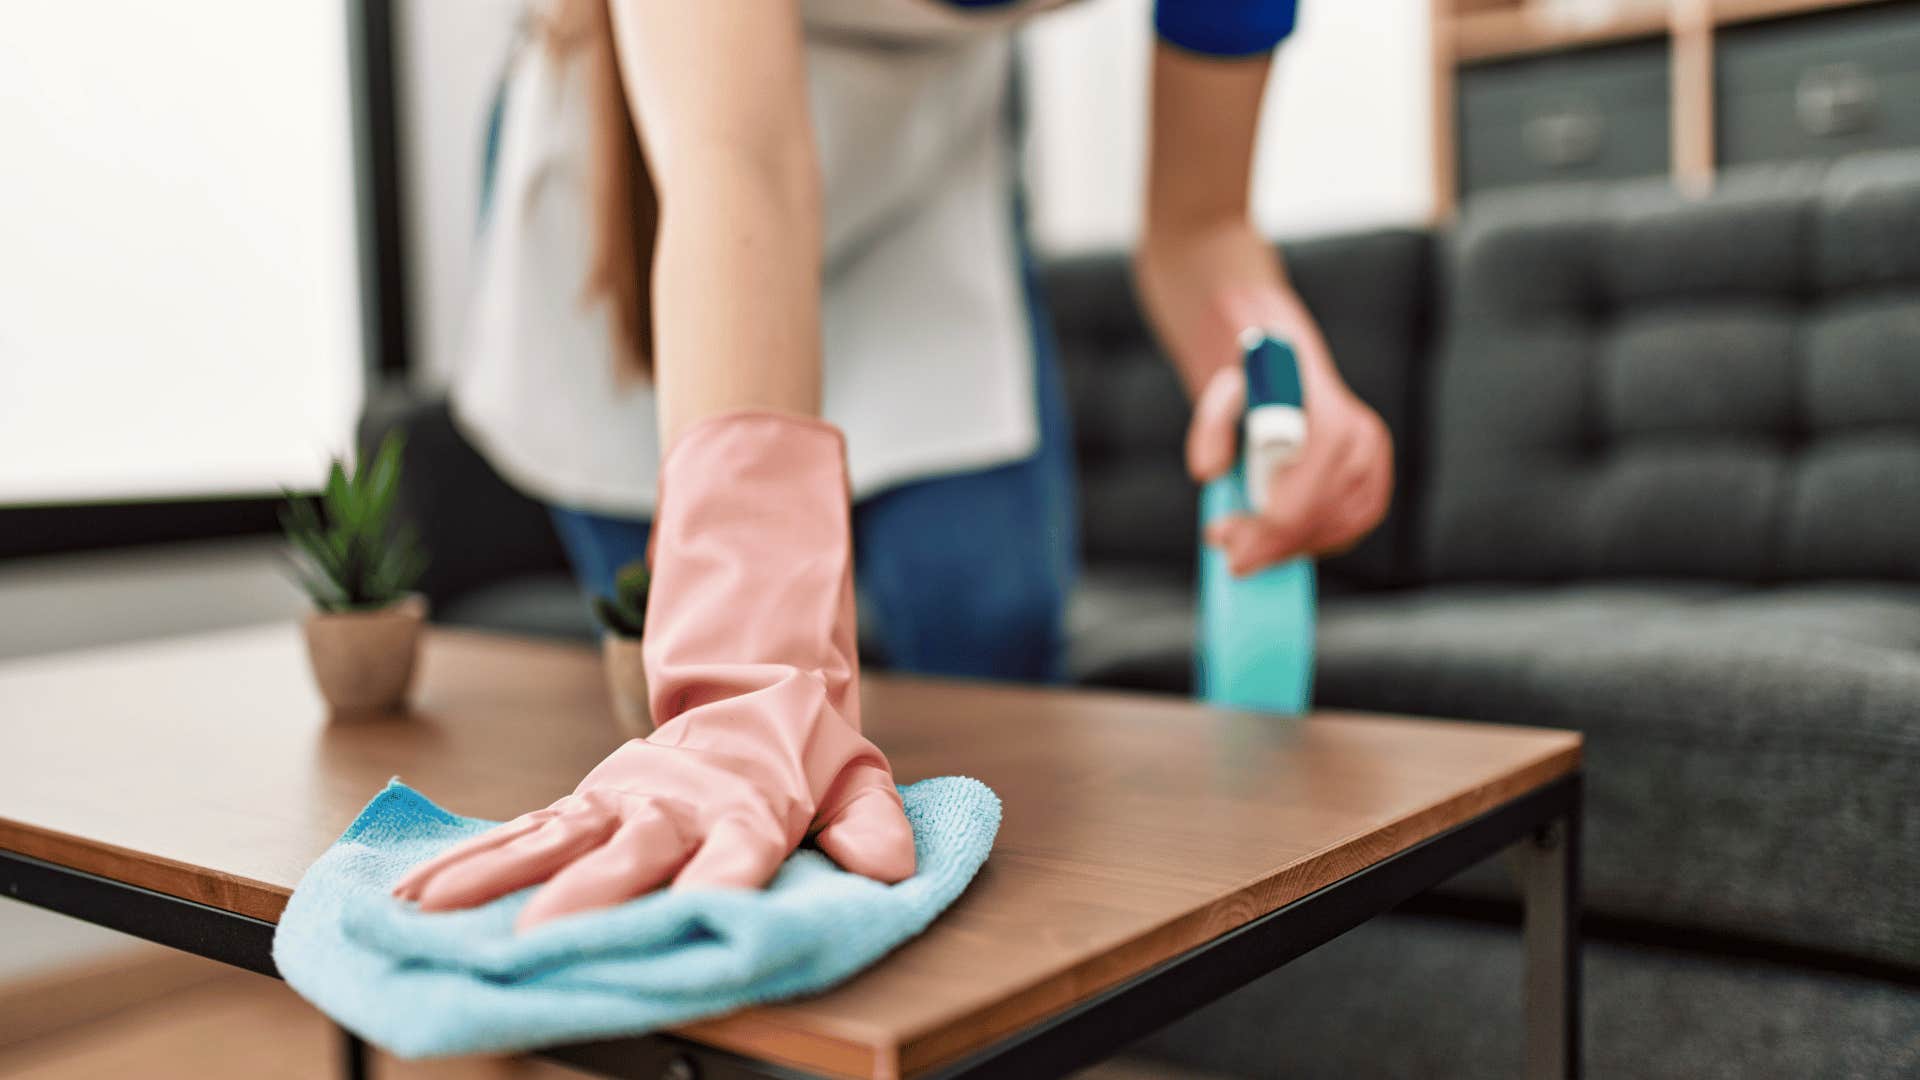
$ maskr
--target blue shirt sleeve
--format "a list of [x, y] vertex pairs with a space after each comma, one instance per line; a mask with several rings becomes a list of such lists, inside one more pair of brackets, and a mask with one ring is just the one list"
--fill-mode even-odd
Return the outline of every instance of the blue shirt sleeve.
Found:
[[1166, 42], [1198, 54], [1222, 57], [1244, 57], [1269, 52], [1292, 31], [1296, 20], [1297, 0], [1155, 0], [1154, 21], [1158, 36]]

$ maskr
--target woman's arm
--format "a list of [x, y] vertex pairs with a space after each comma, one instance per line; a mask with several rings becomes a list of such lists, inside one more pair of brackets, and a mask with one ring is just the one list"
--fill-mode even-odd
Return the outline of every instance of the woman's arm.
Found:
[[817, 415], [821, 392], [820, 274], [822, 238], [822, 198], [807, 96], [801, 29], [796, 0], [615, 0], [612, 10], [620, 67], [661, 205], [654, 282], [655, 371], [663, 449], [702, 418], [747, 407]]
[[1209, 377], [1234, 359], [1238, 329], [1281, 314], [1276, 306], [1294, 296], [1276, 252], [1255, 230], [1250, 215], [1252, 166], [1261, 103], [1271, 64], [1269, 54], [1227, 60], [1197, 55], [1159, 41], [1152, 60], [1149, 148], [1143, 235], [1136, 257], [1136, 271], [1148, 312], [1190, 394], [1198, 398]]
[[1290, 340], [1300, 361], [1309, 432], [1303, 457], [1270, 480], [1264, 513], [1216, 522], [1207, 539], [1225, 550], [1235, 573], [1246, 573], [1298, 555], [1337, 552], [1355, 544], [1384, 517], [1392, 491], [1391, 441], [1380, 418], [1346, 388], [1317, 325], [1289, 283], [1279, 255], [1252, 223], [1250, 197], [1255, 138], [1271, 60], [1267, 51], [1239, 58], [1201, 55], [1162, 41], [1153, 54], [1150, 147], [1143, 239], [1135, 260], [1137, 285], [1151, 322], [1196, 403], [1187, 445], [1188, 469], [1202, 482], [1226, 473], [1235, 459], [1244, 386], [1239, 376], [1237, 336], [1246, 326], [1264, 327]]
[[618, 903], [658, 888], [752, 888], [764, 885], [807, 834], [846, 870], [891, 883], [913, 874], [914, 838], [884, 754], [861, 734], [848, 482], [843, 439], [837, 429], [813, 417], [820, 399], [820, 194], [807, 110], [800, 33], [793, 0], [614, 0], [618, 54], [660, 202], [654, 313], [655, 367], [664, 444], [650, 560], [653, 571], [642, 649], [654, 732], [615, 749], [568, 796], [469, 840], [407, 872], [393, 889], [428, 912], [469, 907], [539, 884], [516, 918], [521, 928]]

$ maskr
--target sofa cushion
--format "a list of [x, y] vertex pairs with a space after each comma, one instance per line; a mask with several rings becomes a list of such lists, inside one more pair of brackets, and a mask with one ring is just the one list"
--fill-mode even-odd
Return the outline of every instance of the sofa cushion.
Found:
[[[1529, 589], [1465, 585], [1343, 599], [1328, 606], [1321, 629], [1318, 700], [1326, 705], [1580, 729], [1587, 742], [1587, 900], [1596, 912], [1722, 931], [1920, 968], [1920, 932], [1910, 908], [1920, 889], [1920, 587], [1824, 583], [1761, 589], [1720, 585], [1622, 583]], [[1486, 872], [1460, 883], [1469, 892], [1506, 891], [1498, 876]]]
[[[1457, 1080], [1524, 1076], [1523, 959], [1520, 936], [1514, 929], [1459, 920], [1388, 915], [1363, 925], [1151, 1036], [1133, 1048], [1147, 1059], [1142, 1075], [1182, 1075], [1185, 1068], [1225, 1077], [1338, 1077], [1344, 1080]], [[1804, 1080], [1811, 1077], [1890, 1078], [1920, 1076], [1920, 989], [1870, 977], [1700, 952], [1590, 940], [1583, 954], [1584, 1075], [1637, 1080]]]
[[1432, 460], [1425, 532], [1427, 569], [1438, 580], [1525, 580], [1661, 576], [1756, 582], [1848, 577], [1920, 580], [1920, 256], [1920, 152], [1728, 172], [1712, 199], [1690, 200], [1661, 183], [1543, 189], [1482, 200], [1449, 247], [1448, 330], [1427, 419]]
[[[1920, 587], [1831, 583], [1762, 588], [1705, 582], [1621, 582], [1559, 587], [1464, 585], [1322, 597], [1317, 705], [1579, 729], [1588, 736], [1586, 881], [1591, 909], [1607, 915], [1696, 927], [1920, 967], [1920, 929], [1910, 916], [1911, 898], [1920, 891], [1920, 618]], [[1100, 685], [1185, 692], [1191, 681], [1192, 587], [1175, 574], [1091, 568], [1070, 614], [1075, 678]], [[1457, 892], [1505, 895], [1507, 882], [1492, 868], [1454, 883]]]
[[1084, 569], [1070, 601], [1067, 614], [1069, 676], [1077, 683], [1117, 688], [1182, 693], [1191, 691], [1195, 633], [1194, 580], [1183, 568], [1140, 564], [1091, 564]]

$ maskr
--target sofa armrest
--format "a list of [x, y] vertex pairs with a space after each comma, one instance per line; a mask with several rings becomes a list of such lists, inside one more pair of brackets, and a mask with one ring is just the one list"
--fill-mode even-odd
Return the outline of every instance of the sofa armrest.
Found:
[[393, 430], [405, 434], [407, 447], [397, 507], [398, 519], [416, 529], [430, 561], [418, 587], [438, 608], [477, 588], [522, 575], [566, 569], [566, 562], [544, 507], [508, 485], [463, 437], [443, 396], [423, 396], [403, 388], [388, 388], [371, 395], [358, 426], [358, 443], [365, 454]]

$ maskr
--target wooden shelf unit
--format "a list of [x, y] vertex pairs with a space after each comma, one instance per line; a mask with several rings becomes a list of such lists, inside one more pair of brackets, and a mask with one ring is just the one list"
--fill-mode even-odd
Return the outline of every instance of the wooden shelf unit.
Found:
[[1714, 39], [1716, 28], [1773, 18], [1868, 5], [1885, 0], [1619, 0], [1609, 12], [1595, 18], [1576, 11], [1577, 6], [1544, 0], [1430, 0], [1434, 67], [1434, 180], [1436, 221], [1451, 218], [1458, 202], [1456, 83], [1459, 67], [1607, 44], [1661, 38], [1670, 41], [1672, 172], [1675, 183], [1690, 193], [1706, 193], [1714, 182]]
[[1464, 12], [1451, 16], [1454, 55], [1462, 62], [1514, 57], [1564, 49], [1662, 35], [1669, 31], [1669, 15], [1665, 4], [1632, 4], [1601, 22], [1570, 19], [1552, 7], [1534, 3], [1521, 3]]

